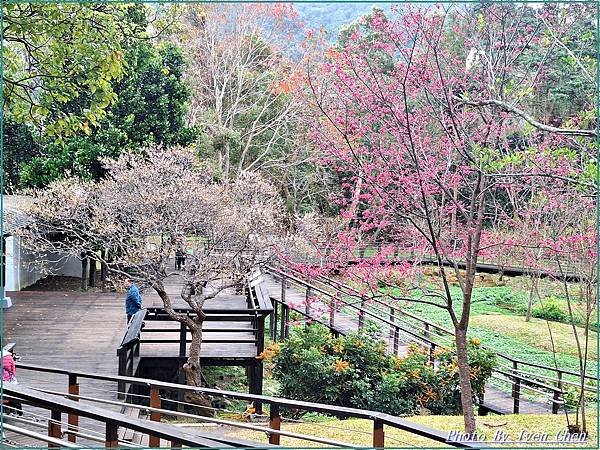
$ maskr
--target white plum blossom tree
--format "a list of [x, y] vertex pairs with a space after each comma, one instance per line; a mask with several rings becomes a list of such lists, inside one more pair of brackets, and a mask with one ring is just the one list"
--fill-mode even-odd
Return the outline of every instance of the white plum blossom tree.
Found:
[[[36, 250], [78, 256], [86, 253], [104, 265], [110, 273], [129, 278], [153, 289], [163, 301], [165, 311], [173, 320], [184, 323], [191, 332], [191, 342], [187, 361], [183, 368], [189, 385], [201, 386], [200, 356], [205, 302], [226, 289], [240, 286], [247, 275], [255, 266], [270, 261], [274, 242], [281, 234], [282, 204], [276, 189], [257, 174], [242, 174], [234, 180], [219, 181], [209, 168], [199, 163], [191, 149], [182, 148], [166, 149], [156, 147], [147, 149], [146, 154], [124, 154], [115, 160], [104, 160], [109, 176], [97, 183], [71, 178], [53, 183], [46, 189], [35, 192], [36, 201], [31, 213], [36, 222], [24, 234], [24, 242]], [[188, 256], [184, 270], [176, 274], [183, 279], [181, 297], [195, 314], [188, 315], [176, 312], [173, 306], [174, 301], [165, 288], [165, 280], [176, 273], [170, 267], [169, 260], [183, 242], [187, 240]]]

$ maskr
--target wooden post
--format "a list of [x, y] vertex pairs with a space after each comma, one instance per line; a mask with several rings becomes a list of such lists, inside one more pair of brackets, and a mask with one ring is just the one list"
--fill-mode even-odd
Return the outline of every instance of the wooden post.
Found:
[[424, 337], [428, 339], [430, 336], [430, 330], [429, 323], [425, 323], [424, 326]]
[[398, 355], [399, 349], [399, 329], [397, 325], [394, 329], [394, 338], [393, 342], [394, 354], [397, 355]]
[[[159, 391], [159, 387], [155, 385], [152, 385], [150, 395], [150, 408], [161, 408], [161, 401]], [[160, 447], [160, 438], [156, 436], [150, 435], [149, 438], [149, 447]], [[150, 420], [156, 422], [160, 422], [161, 418], [160, 412], [153, 411], [150, 415]]]
[[513, 414], [519, 414], [520, 387], [521, 380], [517, 373], [518, 365], [517, 361], [513, 361], [513, 370], [514, 374], [513, 379], [514, 384], [513, 385], [513, 390], [512, 394], [513, 398]]
[[358, 328], [360, 329], [363, 327], [364, 323], [364, 313], [365, 299], [361, 300], [360, 309], [358, 319]]
[[[279, 405], [271, 404], [270, 407], [270, 420], [269, 425], [271, 429], [276, 430], [280, 430], [281, 420], [279, 409]], [[269, 439], [269, 443], [273, 445], [280, 445], [280, 435], [275, 433], [274, 434], [270, 434]]]
[[274, 342], [277, 342], [278, 322], [278, 312], [280, 308], [278, 303], [274, 301], [274, 308], [272, 314], [271, 312], [270, 321], [271, 337]]
[[108, 422], [106, 424], [105, 447], [114, 449], [118, 448], [118, 426], [116, 423]]
[[97, 267], [97, 263], [95, 258], [91, 257], [89, 259], [89, 283], [88, 283], [90, 287], [95, 287], [95, 283]]
[[[263, 383], [263, 379], [262, 362], [260, 361], [251, 363], [253, 364], [248, 367], [249, 394], [262, 395]], [[252, 401], [256, 414], [262, 414], [262, 402]]]
[[[106, 263], [102, 261], [100, 271], [100, 275], [102, 291], [105, 292], [106, 290], [106, 285], [108, 268]], [[108, 256], [108, 251], [102, 251], [103, 261], [106, 261]]]
[[127, 361], [128, 359], [127, 366], [127, 376], [131, 377], [135, 374], [133, 374], [134, 362], [134, 355], [135, 351], [133, 346], [127, 350]]
[[287, 339], [289, 336], [289, 317], [290, 311], [288, 306], [286, 305], [285, 309], [284, 322], [283, 320], [284, 330], [284, 335], [283, 333], [284, 339]]
[[284, 304], [285, 304], [286, 300], [286, 279], [285, 275], [282, 275], [281, 280], [281, 303]]
[[374, 420], [373, 437], [373, 447], [378, 448], [384, 448], [385, 439], [384, 432], [384, 425], [382, 421], [376, 419]]
[[306, 289], [305, 302], [305, 312], [308, 317], [310, 317], [310, 305], [309, 300], [311, 296], [311, 291], [310, 287], [307, 287]]
[[[77, 376], [69, 374], [69, 382], [68, 391], [70, 395], [79, 396], [79, 386], [77, 382]], [[78, 431], [79, 418], [77, 414], [69, 413], [68, 416], [68, 425], [67, 429], [70, 431]], [[77, 436], [73, 434], [69, 434], [67, 439], [71, 442], [75, 443]], [[79, 401], [79, 397], [67, 397], [74, 401]]]
[[[393, 325], [395, 322], [395, 310], [394, 308], [390, 306], [390, 321]], [[390, 325], [390, 329], [389, 336], [391, 338], [393, 338], [395, 334], [395, 329], [396, 327], [392, 325]]]
[[[118, 376], [126, 376], [127, 356], [127, 349], [120, 349], [117, 351], [118, 357]], [[119, 380], [117, 383], [117, 398], [121, 399], [125, 398], [126, 382]]]
[[[58, 439], [62, 439], [61, 420], [61, 412], [56, 410], [51, 410], [51, 417], [48, 423], [48, 436], [52, 438]], [[48, 443], [48, 448], [58, 448], [57, 444], [52, 444]]]
[[[255, 386], [256, 394], [262, 395], [263, 391], [263, 364], [262, 360], [257, 360], [254, 366], [255, 374], [254, 378]], [[265, 316], [261, 315], [257, 321], [258, 325], [257, 340], [257, 352], [260, 354], [264, 349]], [[256, 401], [254, 402], [255, 412], [258, 414], [262, 414], [262, 403]]]
[[557, 387], [554, 392], [552, 406], [552, 414], [558, 414], [560, 406], [559, 400], [560, 400], [562, 389], [562, 373], [563, 372], [559, 371], [557, 372], [558, 378]]
[[187, 328], [185, 324], [186, 323], [181, 322], [180, 325], [179, 349], [179, 355], [180, 357], [184, 357], [186, 356], [187, 348]]
[[434, 343], [432, 343], [430, 344], [429, 361], [432, 366], [434, 365], [434, 354], [436, 346]]
[[335, 303], [335, 299], [332, 298], [332, 302], [330, 306], [329, 317], [329, 323], [330, 327], [334, 327], [335, 325], [335, 310], [336, 306]]

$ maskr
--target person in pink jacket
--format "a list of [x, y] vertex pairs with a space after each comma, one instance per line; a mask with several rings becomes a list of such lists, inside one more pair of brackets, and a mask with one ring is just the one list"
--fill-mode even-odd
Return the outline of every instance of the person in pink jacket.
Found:
[[[16, 367], [14, 358], [12, 353], [4, 350], [2, 350], [2, 369], [3, 383], [12, 383], [17, 384], [16, 371]], [[8, 414], [13, 414], [22, 415], [22, 407], [20, 402], [16, 401], [6, 401], [6, 400], [2, 402], [8, 407]]]
[[3, 382], [16, 382], [16, 367], [14, 359], [12, 353], [11, 353], [3, 349], [2, 354], [2, 362]]

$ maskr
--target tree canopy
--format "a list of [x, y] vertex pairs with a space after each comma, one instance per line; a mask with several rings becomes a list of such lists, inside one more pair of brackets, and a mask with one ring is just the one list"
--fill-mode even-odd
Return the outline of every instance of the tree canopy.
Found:
[[[133, 4], [53, 4], [31, 3], [4, 3], [2, 7], [3, 21], [3, 59], [4, 109], [6, 117], [19, 123], [26, 123], [43, 130], [45, 134], [52, 136], [72, 135], [98, 123], [105, 114], [106, 108], [117, 99], [112, 84], [123, 75], [123, 49], [126, 42], [145, 33], [145, 23], [140, 22], [139, 11], [144, 6]], [[63, 105], [80, 97], [84, 92], [88, 98], [85, 108], [74, 111], [64, 110]]]

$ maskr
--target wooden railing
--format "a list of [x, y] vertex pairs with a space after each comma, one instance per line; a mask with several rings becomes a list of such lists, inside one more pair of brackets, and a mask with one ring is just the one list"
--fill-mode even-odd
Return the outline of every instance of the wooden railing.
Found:
[[[119, 375], [128, 376], [133, 376], [136, 371], [137, 363], [139, 362], [140, 340], [141, 332], [147, 312], [147, 309], [141, 309], [132, 317], [127, 327], [125, 334], [117, 351], [118, 363], [118, 371]], [[121, 383], [118, 386], [118, 391], [123, 393], [127, 390], [125, 384]], [[124, 394], [119, 394], [120, 398], [124, 398]]]
[[[279, 445], [281, 436], [297, 437], [298, 435], [280, 429], [282, 421], [281, 412], [282, 408], [325, 414], [340, 417], [364, 419], [372, 422], [372, 447], [383, 448], [385, 444], [384, 426], [395, 428], [435, 441], [458, 447], [474, 448], [478, 446], [463, 442], [448, 441], [449, 434], [417, 424], [405, 419], [378, 412], [281, 398], [198, 387], [138, 378], [96, 374], [18, 363], [19, 370], [27, 370], [39, 373], [64, 374], [68, 379], [68, 393], [63, 393], [67, 397], [72, 397], [77, 400], [69, 400], [36, 391], [20, 386], [11, 387], [6, 390], [9, 395], [40, 407], [50, 410], [53, 418], [60, 423], [60, 414], [69, 414], [69, 423], [77, 424], [79, 417], [86, 417], [106, 423], [106, 447], [115, 447], [118, 426], [136, 430], [154, 437], [171, 441], [173, 447], [184, 445], [199, 446], [227, 446], [266, 447], [263, 444], [204, 433], [196, 435], [182, 431], [178, 433], [166, 424], [152, 423], [95, 407], [80, 404], [76, 401], [82, 396], [71, 394], [73, 383], [77, 385], [80, 379], [98, 380], [144, 386], [150, 389], [150, 407], [145, 408], [152, 412], [151, 421], [159, 422], [162, 414], [190, 416], [190, 415], [161, 409], [159, 390], [193, 392], [269, 405], [269, 428], [266, 429], [253, 425], [197, 416], [198, 420], [229, 425], [268, 433], [270, 444]], [[301, 435], [301, 439], [332, 445], [333, 441], [311, 436]], [[54, 426], [49, 428], [49, 436], [58, 438], [60, 429]], [[150, 446], [158, 446], [158, 441], [150, 439]], [[337, 443], [337, 445], [350, 446], [349, 444]], [[105, 400], [104, 403], [113, 403]]]
[[[317, 294], [333, 301], [329, 321], [317, 320], [298, 308], [294, 311], [329, 327], [336, 334], [344, 334], [335, 325], [336, 305], [344, 305], [358, 313], [358, 328], [363, 327], [364, 318], [371, 318], [377, 325], [386, 327], [394, 338], [391, 350], [394, 354], [398, 353], [397, 335], [402, 334], [427, 347], [431, 356], [436, 348], [450, 348], [455, 334], [450, 330], [419, 317], [380, 299], [367, 297], [354, 288], [338, 281], [325, 277], [319, 277], [315, 280], [308, 281], [301, 278], [303, 274], [290, 268], [277, 268], [266, 265], [265, 270], [281, 281], [283, 296], [287, 285], [291, 283], [305, 292], [307, 297]], [[523, 389], [528, 390], [537, 394], [547, 395], [552, 405], [552, 413], [557, 414], [561, 406], [565, 406], [564, 395], [564, 386], [569, 385], [581, 388], [576, 379], [580, 377], [579, 373], [567, 370], [520, 360], [503, 353], [492, 350], [506, 366], [493, 370], [493, 378], [512, 384], [511, 395], [513, 402], [513, 413], [519, 414]], [[585, 380], [598, 382], [597, 376], [585, 374]], [[596, 388], [587, 386], [583, 389], [590, 392], [596, 392]], [[555, 376], [549, 376], [539, 373], [540, 369]], [[404, 326], [399, 326], [398, 321], [403, 321]], [[480, 402], [485, 405], [485, 399], [481, 398]], [[493, 405], [487, 405], [489, 409], [493, 410]], [[389, 319], [383, 316], [387, 311]], [[344, 297], [358, 299], [353, 301]], [[572, 378], [567, 380], [565, 375]]]
[[[389, 316], [385, 316], [379, 311], [373, 311], [366, 308], [367, 299], [360, 302], [353, 302], [340, 295], [333, 294], [322, 288], [306, 281], [294, 275], [279, 269], [269, 266], [264, 269], [281, 280], [282, 292], [282, 299], [281, 303], [286, 304], [285, 297], [285, 288], [289, 285], [294, 285], [305, 291], [305, 311], [296, 308], [297, 312], [315, 321], [328, 325], [336, 334], [345, 334], [345, 331], [336, 325], [336, 316], [342, 308], [346, 309], [345, 313], [351, 315], [358, 320], [359, 329], [370, 321], [385, 329], [392, 339], [394, 353], [398, 355], [400, 338], [401, 334], [414, 341], [431, 347], [433, 352], [438, 344], [430, 340], [427, 336], [427, 330], [417, 331], [410, 329], [394, 317], [393, 313]], [[329, 321], [325, 322], [310, 315], [310, 299], [314, 296], [320, 296], [320, 300], [325, 302], [329, 308]]]
[[[4, 388], [5, 394], [20, 401], [49, 411], [48, 436], [55, 441], [48, 444], [50, 448], [53, 445], [58, 446], [58, 440], [62, 439], [63, 432], [61, 425], [63, 413], [69, 416], [69, 424], [76, 428], [80, 417], [91, 419], [105, 424], [105, 448], [118, 448], [118, 428], [122, 427], [134, 430], [150, 436], [150, 446], [159, 447], [161, 438], [170, 441], [172, 447], [180, 447], [184, 445], [195, 447], [238, 447], [249, 448], [263, 446], [251, 441], [242, 440], [230, 437], [214, 435], [207, 433], [197, 434], [188, 432], [174, 426], [130, 417], [113, 411], [89, 405], [83, 405], [77, 401], [46, 393], [19, 385], [7, 384]], [[77, 374], [57, 369], [51, 369], [44, 372], [64, 373], [72, 380], [78, 377], [86, 377], [90, 378], [90, 374]], [[34, 366], [19, 365], [19, 369], [40, 370]], [[76, 435], [71, 433], [67, 433], [75, 441]]]
[[[497, 273], [501, 272], [509, 276], [526, 276], [536, 274], [543, 278], [549, 277], [571, 281], [577, 281], [581, 276], [574, 264], [564, 258], [560, 260], [544, 258], [538, 260], [538, 267], [534, 268], [518, 261], [513, 258], [504, 260], [498, 257], [491, 257], [479, 256], [477, 266], [477, 271], [491, 273]], [[360, 245], [353, 249], [352, 255], [346, 255], [346, 260], [351, 264], [374, 255], [379, 255], [384, 247], [391, 247], [395, 249], [385, 259], [393, 262], [410, 261], [425, 264], [439, 264], [434, 254], [416, 256], [414, 253], [401, 252], [390, 242], [375, 242]], [[319, 252], [317, 256], [304, 255], [302, 260], [308, 263], [314, 263], [329, 259], [330, 250], [325, 243], [315, 246], [315, 252]], [[452, 266], [456, 264], [458, 268], [465, 269], [464, 261], [455, 260], [451, 261], [443, 257], [442, 262], [443, 266]]]

